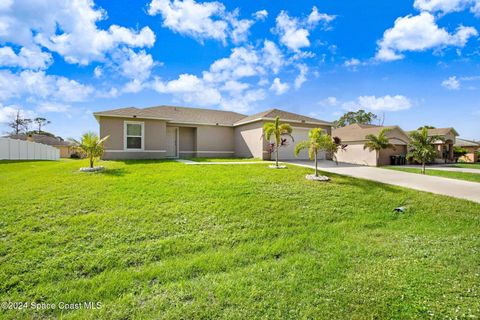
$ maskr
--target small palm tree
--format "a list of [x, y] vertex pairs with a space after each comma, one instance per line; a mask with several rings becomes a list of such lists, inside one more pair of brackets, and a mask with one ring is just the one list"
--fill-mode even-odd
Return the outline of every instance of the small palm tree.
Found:
[[302, 141], [295, 146], [295, 157], [304, 149], [308, 149], [309, 156], [310, 160], [315, 160], [315, 176], [318, 177], [318, 152], [323, 151], [329, 151], [333, 149], [334, 142], [330, 135], [326, 134], [322, 129], [318, 128], [314, 128], [309, 131], [309, 141]]
[[408, 146], [409, 147], [409, 151], [407, 155], [408, 158], [412, 158], [416, 161], [421, 163], [422, 167], [421, 172], [425, 175], [425, 164], [435, 159], [437, 153], [435, 149], [434, 143], [440, 140], [442, 142], [443, 138], [439, 136], [428, 136], [428, 129], [424, 127], [419, 131], [414, 131], [410, 133], [410, 142]]
[[276, 167], [279, 167], [278, 163], [278, 159], [279, 147], [283, 146], [282, 141], [282, 136], [287, 136], [294, 140], [291, 134], [293, 130], [289, 124], [285, 123], [280, 123], [280, 118], [276, 116], [275, 122], [265, 123], [263, 127], [264, 134], [267, 141], [270, 141], [271, 137], [274, 136], [274, 149], [276, 157]]
[[370, 134], [365, 137], [367, 140], [364, 145], [363, 149], [369, 149], [369, 151], [375, 151], [376, 153], [376, 161], [378, 167], [379, 158], [381, 149], [382, 150], [389, 149], [395, 149], [394, 145], [390, 143], [389, 138], [385, 135], [392, 130], [388, 128], [384, 128], [379, 132], [378, 136], [374, 135], [375, 134]]
[[93, 132], [88, 132], [83, 134], [80, 142], [74, 139], [69, 139], [74, 145], [74, 147], [89, 158], [90, 168], [93, 168], [94, 161], [103, 155], [104, 151], [104, 143], [110, 136], [103, 137], [105, 138], [101, 138]]

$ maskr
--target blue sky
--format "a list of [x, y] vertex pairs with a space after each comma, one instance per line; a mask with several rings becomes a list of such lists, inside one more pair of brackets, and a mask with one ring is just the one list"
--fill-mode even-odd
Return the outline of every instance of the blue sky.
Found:
[[77, 137], [87, 130], [99, 130], [91, 112], [128, 106], [142, 107], [166, 104], [223, 109], [250, 114], [274, 107], [310, 115], [325, 120], [335, 120], [346, 111], [363, 108], [382, 116], [385, 124], [397, 124], [407, 130], [426, 124], [438, 127], [454, 126], [463, 138], [480, 139], [480, 0], [343, 1], [339, 0], [309, 1], [196, 1], [192, 0], [106, 1], [3, 0], [0, 6], [0, 131], [5, 134], [8, 130], [6, 123], [18, 109], [28, 117], [43, 116], [52, 122], [46, 129], [65, 137]]

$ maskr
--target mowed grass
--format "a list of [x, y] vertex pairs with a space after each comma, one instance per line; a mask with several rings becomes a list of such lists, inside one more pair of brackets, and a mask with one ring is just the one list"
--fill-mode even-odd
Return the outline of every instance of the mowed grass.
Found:
[[[379, 319], [472, 318], [480, 317], [480, 204], [331, 174], [332, 182], [324, 183], [307, 181], [304, 177], [311, 170], [292, 166], [285, 170], [268, 169], [266, 164], [243, 166], [238, 165], [191, 166], [171, 161], [102, 162], [109, 170], [103, 173], [78, 173], [78, 168], [87, 164], [83, 161], [39, 162], [0, 163], [0, 200], [2, 216], [0, 223], [0, 301], [57, 303], [102, 302], [98, 310], [0, 310], [2, 319], [38, 318], [87, 319]], [[391, 210], [398, 206], [407, 206], [407, 211], [401, 215]]]
[[451, 167], [468, 168], [475, 169], [479, 169], [480, 171], [480, 163], [458, 163], [450, 165]]
[[263, 160], [256, 158], [189, 158], [188, 160], [194, 161], [197, 162], [262, 162]]
[[[472, 173], [462, 172], [448, 171], [431, 169], [427, 168], [426, 171], [426, 175], [436, 176], [453, 179], [463, 180], [475, 182], [480, 182], [480, 169], [478, 173]], [[387, 166], [382, 168], [394, 170], [407, 172], [421, 174], [421, 169], [414, 168], [400, 167], [397, 166], [393, 167]]]

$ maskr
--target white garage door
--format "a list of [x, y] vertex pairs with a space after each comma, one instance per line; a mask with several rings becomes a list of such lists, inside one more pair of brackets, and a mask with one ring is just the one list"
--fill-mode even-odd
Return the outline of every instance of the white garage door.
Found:
[[[288, 145], [280, 148], [279, 153], [279, 160], [292, 160], [296, 159], [303, 160], [308, 160], [309, 158], [308, 154], [308, 150], [302, 150], [298, 156], [299, 157], [295, 157], [294, 150], [296, 144], [302, 141], [308, 140], [308, 133], [310, 129], [300, 128], [295, 128], [294, 126], [293, 130], [292, 135], [294, 139], [294, 143], [289, 137], [287, 140]], [[325, 155], [322, 151], [318, 155], [318, 159], [325, 159]], [[274, 154], [272, 158], [274, 159], [275, 155]]]

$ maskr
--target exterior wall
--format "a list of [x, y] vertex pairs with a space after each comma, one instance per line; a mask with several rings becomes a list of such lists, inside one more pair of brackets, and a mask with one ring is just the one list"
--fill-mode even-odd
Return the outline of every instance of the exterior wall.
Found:
[[257, 122], [243, 125], [234, 128], [234, 132], [235, 154], [236, 157], [248, 158], [252, 157], [262, 159], [269, 154], [264, 155], [264, 150], [266, 150], [266, 142], [263, 136], [263, 123], [260, 121]]
[[197, 126], [196, 133], [196, 145], [197, 157], [233, 157], [235, 152], [234, 143], [234, 127], [216, 126]]
[[406, 155], [407, 151], [407, 146], [405, 145], [395, 145], [395, 149], [389, 149], [381, 150], [380, 153], [379, 158], [378, 165], [390, 165], [390, 156], [397, 155]]
[[70, 158], [70, 157], [72, 153], [72, 148], [71, 148], [68, 146], [55, 146], [56, 148], [60, 150], [60, 158]]
[[[156, 159], [165, 157], [166, 149], [166, 143], [165, 139], [166, 133], [166, 121], [158, 120], [135, 118], [99, 117], [100, 131], [100, 136], [102, 137], [110, 135], [109, 139], [105, 141], [105, 151], [103, 159]], [[124, 121], [140, 122], [144, 122], [144, 151], [128, 151], [124, 150]]]
[[194, 127], [179, 127], [179, 143], [180, 157], [195, 157], [197, 148], [196, 145], [196, 130], [198, 130]]
[[459, 161], [466, 162], [475, 162], [479, 161], [478, 157], [475, 152], [480, 147], [461, 147], [469, 151], [470, 152], [466, 155], [460, 158], [459, 157]]
[[364, 150], [363, 147], [364, 143], [349, 143], [345, 150], [339, 150], [336, 155], [338, 162], [343, 162], [362, 165], [371, 166], [376, 166], [376, 152], [372, 152], [368, 150]]

